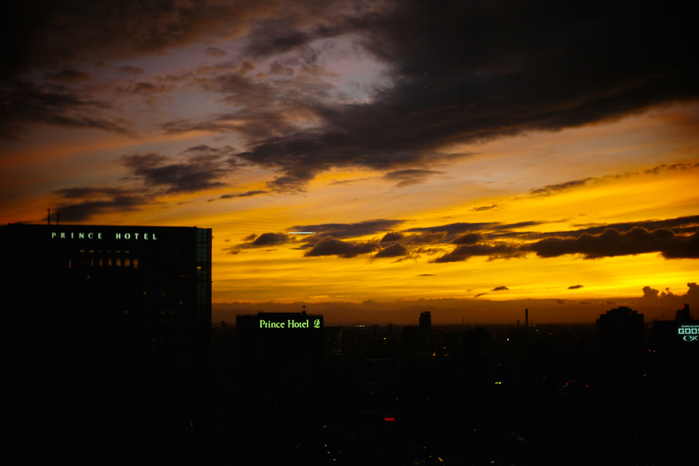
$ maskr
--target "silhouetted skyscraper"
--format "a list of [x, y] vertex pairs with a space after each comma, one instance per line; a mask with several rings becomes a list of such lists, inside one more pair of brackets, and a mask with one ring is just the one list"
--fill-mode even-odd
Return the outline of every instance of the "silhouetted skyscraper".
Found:
[[312, 434], [318, 425], [320, 384], [322, 368], [323, 334], [323, 316], [300, 313], [267, 313], [261, 312], [256, 315], [239, 315], [236, 319], [237, 347], [237, 385], [240, 389], [236, 416], [243, 431], [238, 436], [240, 447], [258, 455], [262, 463], [275, 464], [283, 459], [284, 443], [279, 439], [290, 438], [302, 441]]
[[676, 318], [672, 321], [655, 321], [653, 326], [654, 330], [654, 343], [656, 350], [660, 353], [658, 357], [665, 357], [677, 360], [687, 359], [691, 356], [693, 357], [699, 354], [699, 323], [695, 323], [690, 313], [689, 305], [685, 304], [682, 309], [676, 311]]
[[54, 455], [64, 456], [61, 450], [71, 449], [71, 456], [97, 457], [129, 456], [138, 452], [146, 462], [168, 461], [168, 456], [184, 463], [201, 452], [202, 427], [206, 426], [208, 365], [211, 325], [211, 230], [198, 228], [78, 225], [15, 225], [0, 227], [0, 235], [3, 245], [3, 264], [12, 274], [5, 280], [10, 292], [6, 302], [17, 319], [12, 347], [21, 354], [22, 365], [17, 364], [17, 395], [28, 422], [27, 433]]
[[676, 318], [675, 320], [679, 322], [687, 323], [692, 321], [692, 318], [690, 312], [690, 308], [688, 304], [684, 304], [686, 305], [683, 305], [682, 309], [676, 311]]
[[601, 315], [597, 322], [600, 333], [602, 343], [607, 346], [617, 348], [627, 348], [640, 344], [644, 338], [644, 316], [628, 307], [623, 306], [606, 312], [606, 314]]
[[421, 329], [431, 331], [431, 312], [429, 311], [425, 311], [420, 314], [419, 322], [419, 326]]

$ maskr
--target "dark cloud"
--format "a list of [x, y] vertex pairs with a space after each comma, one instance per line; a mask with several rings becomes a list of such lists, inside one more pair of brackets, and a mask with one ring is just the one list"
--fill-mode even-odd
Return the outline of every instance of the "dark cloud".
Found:
[[[505, 258], [520, 257], [532, 252], [541, 257], [555, 257], [570, 254], [581, 254], [586, 259], [590, 259], [657, 252], [667, 259], [684, 258], [699, 258], [699, 231], [693, 234], [683, 233], [675, 233], [671, 228], [659, 228], [652, 230], [632, 224], [622, 224], [626, 231], [620, 231], [614, 228], [606, 228], [598, 227], [570, 232], [534, 233], [525, 232], [506, 235], [521, 241], [539, 239], [530, 243], [524, 242], [516, 242], [502, 243], [490, 241], [480, 233], [469, 233], [450, 241], [458, 247], [433, 262], [451, 262], [465, 260], [474, 256], [488, 256], [490, 260]], [[696, 216], [660, 221], [637, 222], [642, 225], [670, 226], [682, 232], [688, 229], [697, 222]], [[539, 224], [539, 222], [523, 222], [509, 225], [492, 224], [482, 225], [480, 231], [507, 229]], [[593, 235], [587, 231], [602, 231]], [[490, 234], [493, 238], [499, 235]]]
[[[553, 131], [616, 119], [664, 104], [693, 101], [699, 97], [697, 61], [688, 59], [682, 45], [694, 43], [692, 19], [680, 10], [652, 4], [590, 1], [581, 6], [549, 0], [535, 3], [502, 1], [446, 2], [414, 0], [361, 3], [347, 0], [280, 2], [272, 0], [219, 2], [170, 1], [142, 2], [135, 8], [128, 2], [108, 0], [86, 6], [81, 2], [58, 2], [35, 0], [8, 6], [1, 29], [10, 47], [5, 47], [0, 76], [0, 137], [12, 137], [28, 124], [41, 123], [70, 128], [94, 128], [128, 135], [129, 124], [102, 115], [85, 94], [44, 89], [37, 83], [16, 83], [36, 70], [48, 81], [71, 84], [85, 79], [75, 64], [135, 59], [197, 43], [217, 44], [219, 39], [238, 37], [241, 63], [267, 61], [271, 80], [252, 79], [240, 68], [237, 73], [215, 71], [188, 81], [218, 95], [224, 109], [216, 114], [189, 119], [181, 116], [159, 126], [169, 134], [189, 131], [232, 132], [246, 136], [247, 147], [240, 157], [249, 163], [279, 171], [268, 187], [277, 192], [300, 192], [333, 162], [323, 154], [339, 154], [357, 166], [385, 172], [385, 180], [401, 187], [420, 182], [438, 172], [431, 169], [471, 155], [443, 150], [458, 143], [473, 143], [540, 130]], [[342, 92], [322, 79], [322, 54], [334, 46], [319, 41], [340, 37], [354, 41], [351, 53], [371, 56], [382, 66], [384, 84], [368, 90], [369, 98], [359, 101], [337, 98]], [[590, 181], [577, 180], [532, 190], [532, 195], [551, 195]], [[137, 83], [138, 92], [153, 92], [163, 83]], [[211, 46], [202, 54], [219, 58], [227, 51]], [[134, 74], [143, 70], [122, 65], [120, 72]]]
[[77, 187], [73, 188], [67, 188], [55, 191], [53, 192], [65, 199], [74, 199], [101, 198], [108, 197], [110, 198], [122, 196], [127, 196], [133, 194], [129, 191], [120, 187], [105, 187], [101, 188], [93, 187]]
[[[475, 142], [537, 130], [558, 130], [622, 117], [659, 105], [697, 99], [697, 62], [687, 58], [682, 45], [693, 43], [691, 17], [676, 9], [652, 4], [590, 1], [581, 6], [558, 2], [436, 2], [413, 0], [364, 3], [344, 0], [283, 2], [264, 0], [253, 2], [141, 2], [137, 9], [129, 2], [107, 0], [86, 6], [81, 2], [58, 2], [35, 0], [10, 6], [4, 14], [3, 35], [13, 46], [4, 48], [1, 83], [31, 73], [35, 68], [73, 70], [73, 64], [97, 59], [114, 61], [165, 53], [174, 47], [239, 37], [241, 60], [268, 60], [281, 74], [312, 68], [319, 62], [318, 40], [343, 37], [354, 40], [354, 49], [371, 55], [383, 65], [388, 84], [372, 90], [370, 100], [361, 102], [306, 98], [313, 95], [302, 80], [278, 91], [259, 87], [257, 92], [242, 93], [224, 85], [210, 88], [237, 103], [246, 100], [236, 120], [255, 122], [244, 131], [255, 136], [246, 155], [249, 162], [272, 167], [302, 183], [327, 169], [320, 160], [323, 153], [370, 154], [356, 163], [380, 171], [423, 170], [435, 163], [448, 162], [468, 154], [452, 155], [440, 150], [454, 143]], [[290, 125], [276, 131], [262, 121], [285, 122], [290, 107], [303, 109], [320, 121], [314, 131]], [[205, 129], [213, 131], [240, 131], [231, 119], [223, 121], [176, 122], [168, 130]], [[282, 105], [251, 105], [252, 99], [269, 103], [282, 96]], [[208, 46], [203, 53], [219, 57], [224, 50]], [[24, 118], [15, 123], [21, 125], [37, 121]]]
[[220, 57], [228, 55], [228, 52], [222, 49], [214, 47], [209, 47], [205, 49], [203, 53], [208, 56], [213, 57]]
[[[485, 223], [454, 223], [438, 226], [408, 229], [404, 232], [444, 233], [443, 239], [451, 242], [457, 244], [480, 241], [486, 239], [481, 232], [491, 232], [491, 236], [499, 236], [503, 237], [507, 236], [518, 237], [531, 235], [527, 232], [519, 233], [514, 233], [510, 231], [516, 229], [543, 224], [545, 222], [533, 221], [510, 224], [503, 224], [495, 222]], [[460, 238], [454, 238], [458, 235], [462, 235]], [[468, 234], [464, 235], [464, 233], [475, 232]]]
[[[533, 253], [543, 258], [567, 255], [581, 255], [586, 259], [591, 259], [656, 252], [668, 259], [677, 258], [699, 258], [699, 232], [687, 233], [698, 221], [697, 216], [672, 219], [636, 222], [640, 225], [658, 225], [670, 227], [651, 230], [631, 224], [618, 224], [625, 228], [630, 227], [626, 232], [607, 227], [598, 234], [587, 233], [602, 227], [594, 227], [576, 231], [544, 233], [514, 232], [510, 230], [543, 224], [542, 222], [532, 221], [509, 224], [491, 223], [458, 223], [422, 228], [412, 228], [395, 232], [395, 227], [405, 222], [404, 220], [373, 220], [348, 224], [326, 224], [298, 225], [291, 227], [289, 231], [309, 231], [315, 233], [302, 239], [303, 245], [297, 248], [307, 250], [306, 256], [321, 255], [337, 255], [343, 257], [354, 257], [361, 254], [378, 251], [374, 257], [402, 257], [400, 260], [417, 259], [422, 255], [442, 254], [429, 262], [436, 263], [465, 261], [472, 257], [487, 257], [489, 261], [524, 257]], [[377, 235], [384, 233], [380, 240], [374, 239], [365, 243], [346, 243], [342, 239]], [[582, 288], [584, 285], [572, 285], [569, 290]], [[507, 241], [502, 241], [501, 236], [507, 236]], [[320, 245], [329, 238], [333, 240]]]
[[83, 99], [74, 92], [59, 86], [45, 86], [39, 87], [31, 83], [17, 80], [4, 85], [0, 84], [0, 139], [16, 138], [24, 124], [31, 123], [37, 123], [66, 128], [86, 129], [84, 128], [98, 129], [125, 135], [131, 135], [130, 124], [124, 120], [104, 118], [101, 113], [110, 106], [104, 102]]
[[692, 164], [687, 162], [682, 162], [668, 165], [664, 164], [659, 165], [650, 169], [645, 170], [644, 174], [651, 174], [658, 175], [661, 173], [668, 171], [684, 171], [699, 167], [699, 163]]
[[398, 182], [395, 187], [400, 188], [424, 182], [429, 177], [433, 175], [442, 173], [437, 171], [422, 169], [407, 169], [403, 170], [392, 171], [383, 175], [384, 180], [392, 182]]
[[454, 223], [438, 226], [406, 229], [405, 232], [445, 232], [450, 236], [456, 235], [473, 231], [480, 231], [489, 229], [500, 224], [490, 222], [492, 223]]
[[399, 232], [389, 232], [384, 235], [384, 237], [379, 241], [382, 243], [399, 241], [404, 238], [403, 234]]
[[507, 258], [520, 257], [526, 254], [516, 245], [498, 243], [496, 244], [487, 244], [461, 245], [452, 251], [432, 261], [436, 263], [441, 263], [463, 261], [467, 260], [472, 257], [479, 256], [488, 256], [490, 260]]
[[669, 288], [665, 288], [662, 292], [649, 286], [644, 286], [642, 290], [643, 291], [643, 295], [642, 299], [650, 301], [662, 300], [667, 303], [675, 303], [670, 305], [676, 305], [680, 303], [687, 303], [699, 298], [699, 287], [695, 282], [687, 283], [688, 291], [683, 295], [677, 295], [671, 292]]
[[405, 244], [415, 245], [434, 244], [444, 243], [449, 235], [445, 232], [424, 232], [422, 233], [406, 236], [403, 242]]
[[47, 73], [45, 76], [46, 79], [53, 81], [67, 83], [73, 83], [90, 80], [90, 76], [88, 72], [79, 71], [67, 69], [63, 69], [55, 73]]
[[623, 233], [627, 232], [634, 228], [644, 228], [648, 230], [667, 229], [674, 231], [677, 234], [685, 234], [699, 231], [699, 216], [689, 216], [662, 220], [653, 220], [597, 225], [590, 226], [586, 225], [573, 225], [577, 227], [584, 227], [574, 230], [549, 232], [543, 233], [521, 233], [517, 235], [522, 239], [527, 239], [531, 240], [549, 237], [568, 238], [577, 238], [583, 234], [594, 235], [598, 235], [608, 229], [613, 229]]
[[310, 231], [315, 232], [320, 236], [325, 235], [340, 239], [352, 238], [377, 234], [394, 228], [404, 222], [403, 220], [379, 219], [360, 222], [344, 224], [335, 223], [308, 225], [299, 225], [291, 227], [289, 231]]
[[[207, 92], [215, 92], [222, 96], [220, 101], [225, 111], [197, 118], [181, 118], [163, 123], [161, 127], [168, 134], [178, 134], [193, 131], [205, 131], [219, 133], [237, 133], [257, 146], [254, 152], [248, 151], [241, 153], [242, 157], [255, 164], [280, 171], [286, 174], [311, 175], [327, 169], [329, 160], [321, 154], [306, 155], [301, 159], [284, 151], [292, 146], [284, 139], [289, 135], [297, 134], [300, 122], [308, 120], [316, 121], [319, 117], [315, 103], [320, 99], [328, 99], [333, 89], [329, 83], [321, 79], [297, 78], [291, 75], [279, 77], [272, 80], [257, 75], [246, 75], [247, 68], [238, 72], [227, 71], [207, 77], [198, 77], [192, 84]], [[271, 158], [265, 154], [271, 148], [281, 148], [282, 152], [277, 151]]]
[[140, 56], [165, 52], [170, 47], [181, 45], [205, 37], [214, 38], [226, 35], [232, 36], [244, 30], [251, 18], [269, 13], [268, 7], [273, 1], [260, 0], [252, 7], [246, 8], [238, 2], [140, 2], [137, 8], [133, 3], [119, 0], [103, 0], [99, 2], [58, 2], [47, 0], [32, 0], [7, 7], [3, 16], [3, 39], [14, 39], [2, 42], [18, 48], [5, 56], [9, 73], [25, 72], [33, 67], [50, 64], [58, 60], [85, 60], [98, 56], [115, 59], [123, 57]]
[[377, 258], [388, 258], [406, 256], [409, 252], [407, 248], [403, 245], [399, 243], [395, 243], [378, 252], [372, 257]]
[[575, 180], [562, 183], [558, 184], [548, 185], [542, 188], [533, 189], [529, 192], [531, 196], [549, 196], [554, 195], [567, 190], [578, 187], [583, 186], [589, 183], [594, 178], [584, 178], [586, 179]]
[[672, 231], [668, 229], [661, 229], [650, 231], [641, 227], [635, 227], [623, 234], [614, 228], [605, 229], [600, 235], [591, 235], [585, 232], [577, 238], [560, 238], [554, 237], [541, 240], [528, 246], [527, 248], [541, 257], [554, 257], [569, 254], [581, 254], [586, 259], [591, 259], [656, 252], [660, 252], [666, 258], [699, 258], [699, 233], [691, 236], [678, 236]]
[[282, 233], [264, 233], [252, 241], [248, 246], [257, 247], [263, 247], [275, 245], [279, 245], [287, 243], [289, 239], [287, 235]]
[[568, 287], [569, 290], [578, 289], [582, 288], [584, 286], [579, 284], [577, 285], [573, 285]]
[[228, 146], [217, 148], [201, 145], [183, 151], [184, 160], [173, 163], [168, 157], [155, 153], [123, 155], [120, 159], [121, 163], [131, 171], [132, 176], [142, 183], [138, 186], [127, 188], [110, 186], [104, 187], [75, 187], [54, 191], [61, 199], [59, 203], [62, 221], [84, 221], [99, 213], [137, 210], [163, 194], [184, 193], [203, 191], [225, 185], [217, 179], [237, 168], [233, 155], [233, 150]]
[[345, 242], [332, 237], [324, 237], [319, 241], [309, 250], [303, 255], [307, 257], [325, 256], [334, 255], [345, 258], [352, 258], [362, 254], [368, 254], [380, 249], [380, 245], [375, 242], [367, 242], [363, 243], [351, 242]]
[[225, 152], [218, 149], [212, 149], [205, 146], [199, 146], [185, 151], [186, 157], [184, 161], [172, 163], [170, 159], [157, 153], [137, 154], [124, 155], [121, 159], [122, 163], [131, 170], [134, 175], [142, 179], [146, 186], [165, 188], [167, 193], [182, 193], [202, 191], [226, 185], [218, 179], [233, 170], [225, 157]]
[[275, 177], [274, 180], [267, 182], [267, 187], [273, 191], [283, 193], [297, 193], [304, 192], [308, 182], [315, 178], [313, 174], [305, 172], [295, 172], [282, 176]]
[[261, 23], [254, 28], [249, 35], [250, 42], [247, 51], [254, 56], [267, 56], [285, 53], [293, 49], [307, 44], [310, 40], [314, 38], [312, 33], [308, 33], [298, 29], [283, 19], [271, 19]]
[[658, 298], [659, 292], [659, 290], [654, 289], [649, 286], [644, 286], [642, 292], [643, 290], [643, 298], [649, 299], [653, 299]]
[[283, 245], [292, 241], [290, 237], [284, 233], [267, 232], [260, 235], [252, 234], [243, 238], [244, 243], [239, 244], [223, 249], [229, 254], [238, 254], [247, 249], [256, 248], [260, 248]]
[[235, 255], [239, 254], [242, 250], [242, 247], [239, 245], [235, 245], [237, 246], [233, 246], [226, 248], [222, 249], [228, 254]]
[[494, 292], [499, 291], [505, 291], [510, 289], [505, 286], [499, 286], [497, 287], [496, 287], [492, 290], [490, 290]]
[[474, 244], [485, 239], [483, 235], [479, 233], [469, 233], [454, 239], [451, 243], [459, 245], [464, 244], [469, 245]]
[[[250, 190], [245, 192], [228, 194], [221, 195], [218, 199], [229, 199], [249, 197], [269, 193], [269, 191], [261, 190]], [[216, 199], [211, 199], [210, 202], [215, 200]]]
[[[699, 93], [694, 85], [698, 66], [669, 44], [691, 43], [690, 22], [668, 9], [659, 9], [646, 5], [588, 3], [582, 8], [549, 1], [533, 5], [514, 2], [484, 2], [450, 3], [413, 1], [354, 20], [339, 15], [337, 27], [285, 23], [270, 29], [262, 24], [250, 34], [249, 51], [256, 55], [272, 56], [302, 49], [314, 40], [351, 32], [363, 38], [362, 47], [390, 67], [393, 86], [378, 93], [370, 104], [346, 104], [331, 109], [315, 104], [312, 110], [326, 122], [317, 132], [300, 131], [256, 145], [245, 157], [250, 163], [270, 164], [282, 170], [315, 174], [324, 169], [319, 159], [323, 152], [372, 154], [356, 162], [373, 169], [398, 172], [453, 158], [438, 152], [445, 145], [456, 142], [474, 142], [536, 130], [558, 130], [616, 118], [668, 102], [695, 100]], [[590, 180], [577, 180], [532, 190], [534, 195], [550, 195], [583, 184]]]
[[140, 68], [131, 66], [122, 66], [118, 68], [121, 72], [129, 74], [140, 74], [144, 73], [144, 70]]
[[[55, 192], [61, 199], [54, 211], [60, 213], [60, 222], [80, 222], [85, 221], [98, 214], [138, 210], [149, 202], [142, 191], [131, 191], [121, 188], [109, 187], [105, 188], [89, 187], [61, 189]], [[64, 202], [68, 199], [72, 202]]]
[[670, 291], [669, 288], [667, 288], [661, 293], [661, 297], [678, 297]]
[[147, 82], [138, 82], [133, 85], [132, 92], [135, 94], [145, 94], [163, 92], [167, 92], [173, 90], [172, 87], [162, 83], [155, 84]]
[[471, 211], [477, 211], [475, 212], [490, 210], [495, 208], [499, 206], [496, 204], [494, 204], [490, 206], [482, 206], [471, 209]]

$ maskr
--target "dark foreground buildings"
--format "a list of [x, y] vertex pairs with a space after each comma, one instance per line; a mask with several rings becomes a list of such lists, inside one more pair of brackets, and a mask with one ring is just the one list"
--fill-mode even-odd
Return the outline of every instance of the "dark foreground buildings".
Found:
[[4, 280], [8, 352], [11, 395], [10, 404], [18, 408], [12, 420], [12, 442], [23, 451], [23, 462], [65, 458], [72, 463], [139, 462], [154, 464], [189, 464], [201, 459], [206, 431], [206, 408], [211, 311], [211, 232], [209, 228], [75, 225], [17, 225], [0, 226], [3, 266], [10, 276]]
[[293, 452], [295, 460], [302, 460], [301, 464], [319, 464], [319, 446], [322, 427], [321, 415], [325, 404], [322, 390], [323, 358], [323, 316], [305, 313], [267, 313], [261, 312], [255, 315], [239, 315], [236, 319], [237, 343], [237, 385], [235, 425], [244, 427], [237, 433], [235, 450], [254, 455], [259, 464], [284, 464]]

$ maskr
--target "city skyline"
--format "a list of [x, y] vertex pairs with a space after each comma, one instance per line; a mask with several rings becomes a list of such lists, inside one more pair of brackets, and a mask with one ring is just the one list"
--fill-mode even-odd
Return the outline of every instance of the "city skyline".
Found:
[[687, 16], [663, 6], [595, 2], [573, 7], [551, 2], [314, 2], [179, 2], [30, 2], [10, 7], [4, 27], [5, 57], [0, 82], [0, 210], [3, 222], [45, 223], [48, 207], [66, 224], [196, 226], [213, 229], [213, 320], [235, 307], [246, 312], [307, 303], [312, 313], [332, 303], [346, 303], [348, 320], [354, 308], [383, 313], [377, 321], [389, 321], [389, 310], [420, 306], [455, 309], [448, 319], [510, 321], [532, 302], [544, 309], [549, 321], [590, 321], [606, 310], [626, 304], [649, 318], [668, 317], [685, 302], [698, 307], [699, 180], [697, 64], [687, 52], [692, 40]]

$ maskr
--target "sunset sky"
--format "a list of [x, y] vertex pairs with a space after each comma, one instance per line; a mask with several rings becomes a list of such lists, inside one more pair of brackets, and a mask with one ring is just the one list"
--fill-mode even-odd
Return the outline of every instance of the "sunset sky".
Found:
[[306, 303], [311, 311], [338, 308], [371, 310], [374, 319], [357, 311], [357, 319], [387, 320], [388, 310], [417, 305], [459, 308], [441, 321], [480, 320], [511, 320], [515, 314], [496, 314], [502, 306], [546, 308], [545, 321], [589, 321], [610, 308], [627, 304], [653, 318], [670, 315], [685, 301], [699, 310], [699, 79], [695, 28], [687, 13], [656, 2], [450, 1], [209, 1], [32, 1], [7, 6], [1, 21], [3, 46], [0, 80], [0, 211], [3, 222], [45, 223], [47, 208], [60, 213], [60, 223], [193, 226], [213, 229], [213, 295], [215, 319], [234, 307], [264, 310], [276, 305]]

